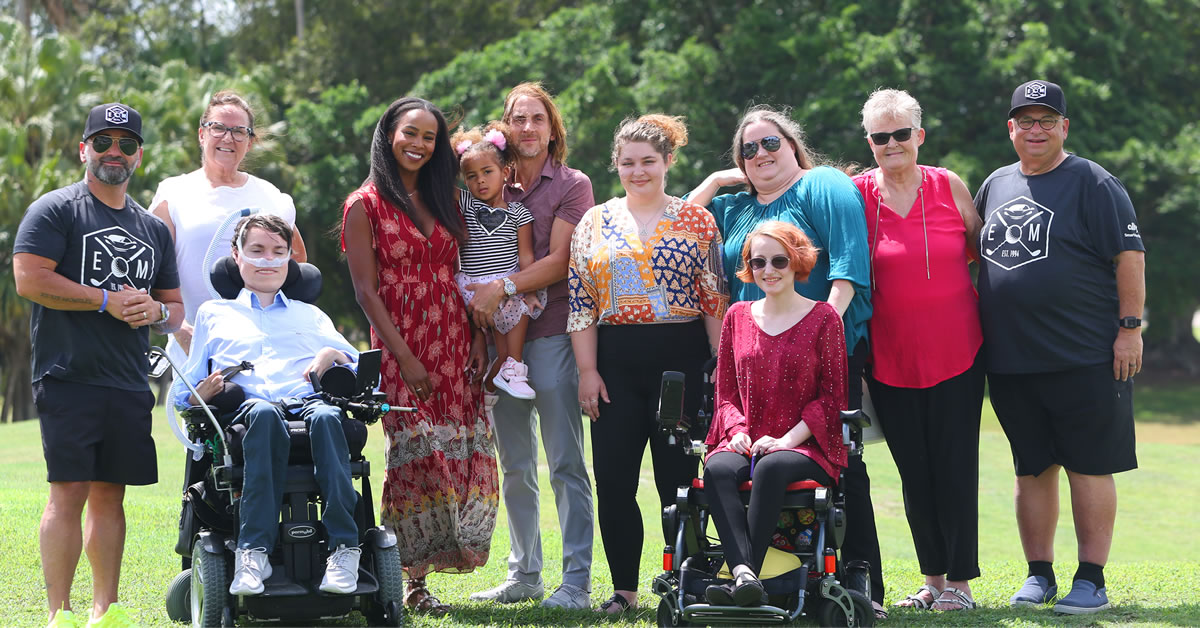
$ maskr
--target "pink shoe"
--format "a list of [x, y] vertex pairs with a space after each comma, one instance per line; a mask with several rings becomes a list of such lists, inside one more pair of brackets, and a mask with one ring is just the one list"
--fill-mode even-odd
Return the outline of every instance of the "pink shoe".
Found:
[[505, 391], [515, 398], [528, 400], [536, 398], [536, 393], [528, 384], [528, 368], [523, 362], [519, 362], [509, 357], [501, 367], [493, 382], [497, 388]]

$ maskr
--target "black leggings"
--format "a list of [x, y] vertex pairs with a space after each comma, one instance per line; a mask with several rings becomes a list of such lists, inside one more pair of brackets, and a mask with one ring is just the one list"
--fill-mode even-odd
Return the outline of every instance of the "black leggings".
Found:
[[[849, 457], [848, 466], [844, 469], [841, 485], [846, 501], [846, 530], [841, 549], [842, 561], [863, 560], [868, 562], [872, 601], [882, 604], [884, 596], [884, 587], [881, 564], [881, 556], [870, 491], [870, 479], [862, 457]], [[853, 410], [862, 408], [862, 391], [861, 380], [868, 350], [866, 340], [860, 340], [848, 358], [848, 409]]]
[[749, 565], [756, 574], [760, 572], [770, 541], [777, 526], [787, 485], [793, 482], [811, 479], [827, 485], [832, 481], [816, 462], [801, 453], [789, 450], [770, 452], [756, 462], [748, 509], [743, 507], [738, 490], [739, 484], [750, 479], [750, 460], [747, 456], [730, 451], [723, 451], [713, 454], [706, 463], [704, 469], [705, 493], [710, 502], [711, 515], [724, 549], [727, 564], [731, 567], [742, 564]]
[[668, 445], [666, 435], [658, 430], [656, 419], [662, 373], [669, 370], [685, 373], [685, 413], [694, 419], [699, 408], [703, 365], [710, 355], [703, 321], [673, 324], [603, 325], [598, 327], [597, 367], [612, 402], [599, 401], [599, 419], [591, 423], [591, 431], [597, 516], [614, 590], [636, 591], [644, 534], [641, 514], [636, 499], [642, 456], [648, 441], [653, 459], [654, 477], [661, 507], [674, 503], [677, 488], [695, 479], [699, 458], [687, 455], [679, 445]]

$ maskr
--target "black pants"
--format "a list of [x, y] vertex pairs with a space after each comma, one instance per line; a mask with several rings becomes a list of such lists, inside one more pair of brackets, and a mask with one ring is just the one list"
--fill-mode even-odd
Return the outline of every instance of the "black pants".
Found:
[[905, 510], [921, 571], [925, 576], [945, 575], [951, 581], [964, 581], [979, 577], [978, 556], [978, 461], [980, 418], [984, 384], [984, 372], [978, 355], [975, 362], [966, 372], [927, 388], [902, 388], [886, 385], [868, 376], [868, 384], [881, 427], [901, 477]]
[[699, 408], [703, 365], [710, 355], [703, 321], [689, 323], [629, 325], [603, 325], [598, 327], [597, 367], [612, 402], [600, 400], [599, 419], [591, 424], [596, 505], [600, 530], [614, 589], [633, 591], [638, 589], [638, 573], [644, 534], [641, 514], [636, 499], [642, 456], [648, 442], [651, 450], [656, 487], [662, 507], [674, 502], [677, 487], [690, 483], [696, 476], [699, 458], [685, 454], [680, 446], [667, 444], [667, 436], [658, 430], [656, 420], [662, 373], [669, 370], [685, 373], [685, 413], [694, 418]]
[[[760, 572], [771, 539], [776, 529], [787, 485], [792, 482], [809, 479], [828, 484], [832, 481], [816, 462], [798, 452], [785, 450], [773, 452], [759, 458], [754, 469], [754, 478], [750, 477], [750, 460], [747, 456], [729, 451], [718, 452], [709, 458], [704, 467], [705, 494], [709, 499], [712, 519], [717, 529], [725, 554], [727, 564], [731, 567], [743, 564], [750, 566], [756, 574]], [[738, 489], [739, 483], [753, 479], [748, 508], [743, 507]]]
[[[843, 472], [842, 486], [846, 496], [846, 508], [847, 526], [842, 548], [842, 561], [859, 560], [867, 561], [870, 566], [871, 596], [874, 602], [883, 603], [884, 591], [879, 543], [870, 494], [870, 480], [862, 457], [850, 457], [848, 465]], [[860, 409], [862, 405], [861, 378], [868, 350], [865, 339], [860, 341], [848, 358], [848, 409]]]

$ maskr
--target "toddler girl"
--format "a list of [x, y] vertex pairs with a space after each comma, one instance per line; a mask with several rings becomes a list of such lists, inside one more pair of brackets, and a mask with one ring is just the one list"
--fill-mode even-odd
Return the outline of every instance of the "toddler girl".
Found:
[[[468, 191], [460, 191], [460, 204], [468, 230], [468, 239], [460, 251], [460, 269], [456, 277], [465, 301], [469, 303], [475, 294], [465, 286], [501, 279], [533, 263], [533, 215], [518, 202], [506, 203], [503, 198], [503, 186], [509, 175], [513, 158], [507, 126], [500, 122], [491, 122], [485, 126], [455, 133], [451, 140], [460, 161], [460, 170]], [[522, 361], [523, 347], [529, 320], [540, 315], [546, 295], [543, 289], [534, 294], [519, 295], [505, 299], [493, 316], [495, 345], [498, 354], [484, 379], [486, 388], [499, 388], [516, 398], [533, 399], [536, 393], [528, 384], [528, 368]]]

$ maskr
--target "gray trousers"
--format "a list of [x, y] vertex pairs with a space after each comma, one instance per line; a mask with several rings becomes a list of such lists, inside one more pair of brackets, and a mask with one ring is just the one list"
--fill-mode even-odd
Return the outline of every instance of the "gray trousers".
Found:
[[538, 474], [538, 423], [545, 445], [550, 477], [558, 513], [563, 552], [562, 581], [590, 592], [593, 537], [593, 510], [592, 489], [584, 458], [582, 417], [578, 399], [578, 374], [569, 336], [562, 334], [528, 341], [524, 348], [524, 362], [529, 366], [529, 384], [538, 393], [535, 400], [520, 400], [503, 393], [493, 411], [500, 466], [503, 476], [502, 493], [507, 512], [511, 548], [508, 560], [509, 578], [532, 584], [540, 581], [543, 562], [540, 529]]

